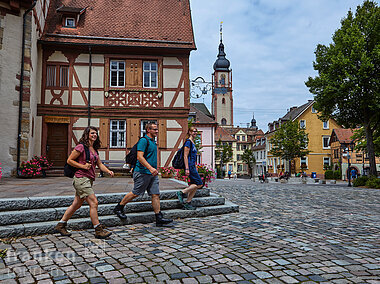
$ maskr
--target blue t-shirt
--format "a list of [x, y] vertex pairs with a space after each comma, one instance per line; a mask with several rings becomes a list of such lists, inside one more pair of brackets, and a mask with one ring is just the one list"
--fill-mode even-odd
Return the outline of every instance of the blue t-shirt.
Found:
[[189, 168], [191, 166], [195, 166], [196, 162], [197, 151], [195, 145], [189, 139], [185, 142], [184, 146], [189, 148], [190, 149], [188, 157]]
[[[138, 141], [137, 147], [137, 151], [140, 151], [145, 152], [146, 147], [148, 142], [147, 139], [149, 140], [149, 144], [147, 150], [147, 154], [145, 158], [149, 164], [153, 167], [157, 169], [157, 146], [155, 140], [146, 135], [144, 136], [148, 139], [142, 138]], [[151, 172], [138, 161], [137, 160], [135, 171], [138, 172], [146, 174], [151, 174]]]

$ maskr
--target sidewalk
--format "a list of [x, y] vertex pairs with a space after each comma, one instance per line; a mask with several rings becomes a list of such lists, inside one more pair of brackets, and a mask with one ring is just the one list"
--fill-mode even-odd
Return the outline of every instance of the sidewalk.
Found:
[[[11, 198], [34, 197], [59, 196], [67, 196], [74, 195], [74, 190], [72, 184], [72, 179], [65, 177], [49, 177], [45, 178], [35, 178], [31, 179], [11, 178], [2, 178], [0, 181], [0, 198]], [[133, 186], [133, 182], [132, 178], [126, 177], [118, 177], [112, 178], [104, 177], [102, 178], [96, 178], [93, 188], [96, 194], [107, 193], [126, 193], [132, 190]], [[178, 190], [186, 187], [173, 179], [164, 179], [160, 178], [160, 190]]]

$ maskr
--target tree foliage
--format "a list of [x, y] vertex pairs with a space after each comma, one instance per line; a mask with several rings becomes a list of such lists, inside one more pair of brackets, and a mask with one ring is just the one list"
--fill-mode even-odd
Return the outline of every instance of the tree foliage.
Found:
[[[354, 131], [354, 135], [350, 138], [355, 141], [355, 149], [359, 151], [362, 151], [367, 152], [367, 144], [364, 127], [363, 129], [363, 127]], [[376, 156], [380, 157], [380, 129], [375, 129], [373, 135], [374, 148], [375, 156]]]
[[376, 169], [373, 140], [373, 131], [379, 127], [380, 121], [380, 94], [379, 90], [380, 84], [380, 40], [380, 11], [376, 2], [367, 0], [357, 7], [355, 15], [349, 10], [347, 17], [342, 19], [340, 28], [334, 33], [331, 44], [327, 46], [319, 44], [315, 50], [316, 58], [313, 65], [319, 76], [308, 78], [306, 85], [315, 96], [315, 102], [314, 107], [320, 112], [322, 119], [333, 118], [342, 125], [349, 128], [364, 127], [367, 143], [367, 150], [370, 160], [371, 173], [375, 175]]
[[309, 142], [308, 136], [304, 129], [301, 129], [297, 120], [293, 121], [289, 121], [281, 125], [281, 126], [270, 139], [270, 143], [272, 144], [272, 148], [270, 151], [271, 154], [277, 157], [290, 161], [296, 158], [304, 157], [311, 151], [307, 150], [308, 140]]
[[215, 152], [215, 156], [217, 160], [219, 160], [220, 163], [222, 167], [227, 163], [231, 161], [232, 159], [233, 153], [231, 145], [230, 145], [227, 143], [222, 143], [220, 139], [217, 143], [217, 146]]
[[256, 165], [256, 161], [253, 150], [252, 149], [245, 149], [242, 155], [242, 161], [247, 164], [250, 170], [251, 175], [253, 170], [255, 163]]

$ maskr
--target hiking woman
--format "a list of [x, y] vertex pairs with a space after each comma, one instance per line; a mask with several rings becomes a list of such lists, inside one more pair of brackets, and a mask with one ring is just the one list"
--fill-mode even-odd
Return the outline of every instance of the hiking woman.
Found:
[[[109, 237], [112, 233], [105, 229], [104, 225], [100, 224], [97, 211], [98, 207], [98, 201], [94, 193], [92, 186], [95, 179], [95, 166], [97, 165], [101, 171], [107, 173], [113, 177], [114, 173], [107, 168], [101, 161], [97, 151], [100, 147], [101, 143], [99, 139], [97, 127], [89, 126], [84, 131], [78, 145], [74, 149], [67, 160], [68, 164], [78, 169], [75, 173], [73, 180], [73, 184], [75, 191], [75, 197], [71, 206], [67, 209], [62, 218], [56, 226], [54, 231], [64, 236], [69, 236], [72, 234], [66, 230], [67, 222], [72, 216], [82, 205], [85, 200], [88, 203], [90, 208], [90, 217], [95, 229], [95, 237], [101, 239]], [[89, 151], [90, 157], [89, 161], [86, 161], [86, 151], [85, 146]]]
[[[190, 181], [190, 185], [188, 187], [181, 191], [176, 192], [177, 196], [179, 200], [183, 205], [183, 209], [188, 210], [194, 210], [197, 208], [190, 204], [195, 194], [197, 189], [203, 188], [203, 182], [199, 175], [197, 171], [196, 164], [197, 150], [194, 144], [194, 140], [198, 134], [198, 130], [192, 126], [188, 130], [186, 137], [186, 141], [184, 145], [184, 154], [185, 174], [189, 177]], [[186, 202], [184, 202], [184, 199], [187, 195]]]

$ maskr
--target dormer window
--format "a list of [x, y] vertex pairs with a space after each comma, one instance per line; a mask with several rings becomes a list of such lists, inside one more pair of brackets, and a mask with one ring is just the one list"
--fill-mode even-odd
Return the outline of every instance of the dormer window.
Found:
[[64, 28], [65, 27], [70, 28], [74, 28], [76, 27], [75, 23], [75, 19], [70, 17], [66, 17], [65, 20]]

